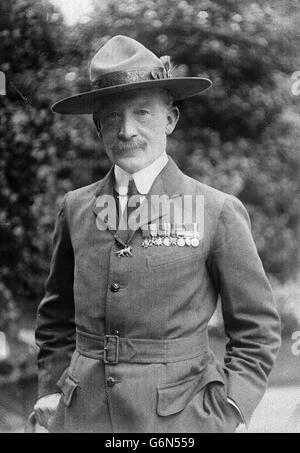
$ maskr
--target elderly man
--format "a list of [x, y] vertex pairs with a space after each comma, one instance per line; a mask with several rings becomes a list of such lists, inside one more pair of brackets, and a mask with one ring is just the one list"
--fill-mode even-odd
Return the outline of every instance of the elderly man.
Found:
[[[52, 106], [53, 111], [66, 114], [92, 114], [107, 154], [113, 165], [104, 179], [66, 194], [58, 214], [55, 230], [50, 274], [46, 284], [46, 293], [38, 309], [36, 337], [39, 348], [39, 399], [35, 407], [38, 420], [52, 432], [194, 432], [234, 432], [239, 423], [248, 424], [252, 413], [264, 394], [268, 377], [280, 345], [280, 324], [272, 293], [251, 235], [248, 214], [239, 200], [190, 178], [182, 173], [166, 152], [166, 138], [175, 128], [180, 113], [171, 101], [193, 96], [208, 88], [212, 82], [202, 77], [177, 78], [172, 76], [169, 58], [156, 56], [138, 42], [125, 36], [116, 36], [108, 41], [95, 55], [90, 65], [91, 91], [67, 98]], [[229, 338], [224, 364], [218, 362], [208, 344], [207, 325], [216, 307], [218, 295], [221, 299], [226, 334]]]

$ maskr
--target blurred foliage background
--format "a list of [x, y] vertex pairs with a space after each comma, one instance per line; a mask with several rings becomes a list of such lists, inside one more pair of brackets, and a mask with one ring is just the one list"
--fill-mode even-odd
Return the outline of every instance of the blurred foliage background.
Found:
[[[124, 34], [138, 40], [158, 55], [171, 55], [177, 74], [190, 76], [203, 75], [213, 80], [213, 87], [204, 95], [178, 103], [181, 113], [180, 122], [169, 143], [168, 151], [186, 174], [227, 192], [235, 194], [246, 206], [251, 218], [253, 235], [265, 268], [273, 286], [283, 321], [283, 331], [288, 335], [300, 325], [299, 288], [300, 250], [299, 245], [300, 221], [300, 151], [299, 98], [292, 93], [292, 74], [300, 68], [300, 9], [298, 0], [283, 2], [276, 0], [122, 0], [93, 1], [93, 11], [72, 26], [66, 24], [61, 12], [48, 0], [5, 0], [0, 2], [0, 70], [6, 75], [6, 96], [0, 96], [0, 328], [16, 341], [20, 327], [33, 327], [35, 309], [42, 296], [50, 262], [52, 233], [58, 206], [65, 192], [90, 183], [104, 176], [110, 165], [96, 134], [91, 117], [83, 115], [72, 116], [54, 115], [49, 108], [57, 99], [89, 89], [88, 65], [95, 52], [113, 35]], [[25, 353], [21, 365], [27, 367]]]

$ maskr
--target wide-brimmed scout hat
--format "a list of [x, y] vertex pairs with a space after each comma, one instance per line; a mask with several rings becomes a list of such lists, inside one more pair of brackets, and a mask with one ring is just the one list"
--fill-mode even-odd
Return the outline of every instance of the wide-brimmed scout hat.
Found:
[[89, 73], [91, 85], [91, 90], [87, 92], [83, 92], [63, 99], [53, 105], [51, 108], [53, 112], [65, 114], [91, 114], [99, 110], [102, 98], [112, 94], [126, 92], [132, 90], [148, 88], [161, 88], [169, 90], [175, 101], [191, 97], [200, 93], [207, 89], [212, 85], [209, 79], [201, 77], [176, 77], [172, 74], [172, 70], [169, 56], [164, 56], [159, 58], [152, 52], [135, 40], [125, 36], [119, 35], [112, 38], [103, 45], [95, 55], [90, 63]]

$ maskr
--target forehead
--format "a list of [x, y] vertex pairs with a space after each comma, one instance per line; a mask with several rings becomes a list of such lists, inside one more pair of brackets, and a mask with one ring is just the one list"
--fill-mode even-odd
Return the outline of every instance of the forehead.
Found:
[[99, 114], [104, 110], [118, 107], [140, 105], [148, 105], [153, 107], [166, 106], [167, 94], [162, 90], [154, 89], [142, 89], [140, 90], [134, 90], [123, 93], [117, 93], [113, 95], [105, 97], [101, 102], [98, 109]]

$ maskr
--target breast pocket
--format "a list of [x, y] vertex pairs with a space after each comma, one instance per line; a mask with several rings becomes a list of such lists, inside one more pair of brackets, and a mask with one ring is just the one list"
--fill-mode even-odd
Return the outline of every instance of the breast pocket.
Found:
[[157, 387], [158, 400], [157, 398], [157, 411], [158, 415], [165, 416], [181, 412], [196, 395], [202, 389], [212, 382], [217, 382], [224, 386], [225, 384], [224, 378], [220, 371], [215, 367], [208, 366], [203, 373], [173, 383], [163, 384], [159, 384]]
[[188, 248], [182, 248], [175, 246], [170, 246], [169, 250], [164, 250], [160, 247], [155, 248], [152, 252], [152, 254], [146, 257], [146, 263], [148, 268], [160, 268], [170, 266], [180, 266], [184, 264], [195, 263], [200, 261], [202, 254], [202, 247]]

